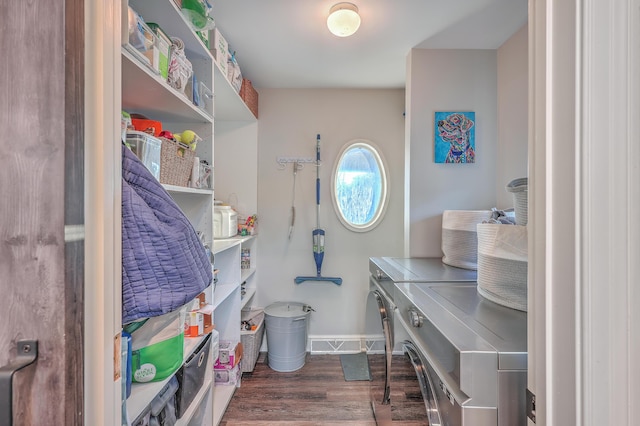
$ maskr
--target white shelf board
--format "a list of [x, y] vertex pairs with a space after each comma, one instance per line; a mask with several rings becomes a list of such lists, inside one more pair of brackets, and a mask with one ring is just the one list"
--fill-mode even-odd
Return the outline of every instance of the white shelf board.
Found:
[[239, 244], [243, 244], [249, 241], [257, 236], [255, 233], [254, 235], [240, 236], [239, 235], [229, 238], [219, 238], [215, 239], [214, 244], [214, 253], [222, 251]]
[[154, 22], [160, 25], [163, 31], [171, 37], [176, 37], [182, 40], [185, 46], [185, 50], [191, 54], [214, 62], [214, 60], [209, 50], [192, 29], [189, 23], [176, 4], [170, 0], [129, 0], [130, 6], [144, 18], [145, 22]]
[[239, 245], [241, 242], [239, 239], [235, 238], [231, 238], [229, 239], [214, 239], [213, 248], [213, 253], [216, 254], [226, 250], [232, 247]]
[[[151, 401], [169, 381], [173, 375], [172, 375], [161, 381], [145, 383], [132, 383], [131, 390], [131, 394], [127, 400], [127, 414], [132, 423], [142, 411], [148, 406]], [[196, 348], [204, 339], [207, 335], [195, 337], [185, 337], [184, 341], [183, 362], [191, 355]]]
[[166, 184], [162, 184], [163, 188], [170, 193], [184, 193], [189, 194], [208, 195], [212, 195], [214, 190], [208, 189], [202, 189], [187, 187], [172, 185]]
[[215, 65], [214, 76], [214, 88], [215, 120], [230, 121], [253, 122], [258, 120], [240, 97], [226, 77], [220, 69], [218, 64], [214, 61]]
[[214, 426], [219, 424], [230, 401], [235, 391], [236, 386], [228, 385], [221, 385], [215, 386], [215, 384], [213, 388], [214, 392], [214, 396], [213, 400], [214, 404]]
[[239, 286], [237, 283], [233, 284], [224, 284], [218, 283], [215, 287], [213, 299], [214, 299], [213, 307], [214, 305], [214, 310], [228, 298]]
[[251, 287], [246, 289], [246, 294], [242, 297], [241, 302], [241, 309], [245, 307], [255, 294], [256, 293], [256, 289], [255, 287]]
[[213, 119], [195, 105], [182, 93], [167, 84], [161, 77], [139, 61], [129, 51], [122, 47], [122, 109], [130, 113], [138, 113], [143, 114], [155, 120], [171, 122], [212, 123]]
[[241, 272], [241, 282], [243, 282], [245, 281], [252, 276], [256, 272], [256, 268], [254, 267], [253, 267], [249, 269], [242, 269]]

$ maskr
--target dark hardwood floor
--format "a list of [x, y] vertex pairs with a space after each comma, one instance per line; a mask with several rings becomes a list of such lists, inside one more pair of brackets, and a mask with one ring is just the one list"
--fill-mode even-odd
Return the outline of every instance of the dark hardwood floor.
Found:
[[[266, 354], [261, 353], [253, 373], [243, 373], [241, 387], [237, 389], [221, 421], [221, 426], [261, 426], [294, 425], [298, 426], [335, 425], [376, 426], [371, 407], [369, 393], [370, 381], [345, 381], [339, 355], [307, 355], [305, 365], [297, 371], [288, 373], [275, 372], [266, 364]], [[425, 411], [415, 374], [409, 361], [403, 356], [394, 356], [391, 397], [397, 407], [404, 407], [401, 413], [393, 413], [394, 425], [427, 425], [424, 415]], [[384, 361], [382, 355], [370, 357], [370, 371], [374, 377], [384, 371]]]

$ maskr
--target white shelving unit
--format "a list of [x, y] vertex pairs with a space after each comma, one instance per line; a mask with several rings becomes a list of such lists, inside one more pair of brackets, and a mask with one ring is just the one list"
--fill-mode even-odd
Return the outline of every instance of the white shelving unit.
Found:
[[[193, 104], [188, 96], [170, 86], [156, 73], [123, 46], [121, 50], [121, 109], [131, 113], [137, 113], [162, 122], [163, 129], [176, 133], [191, 129], [203, 139], [196, 147], [196, 156], [214, 166], [214, 177], [217, 166], [236, 154], [229, 149], [236, 144], [228, 140], [229, 129], [248, 126], [250, 149], [249, 156], [257, 156], [257, 119], [245, 104], [216, 64], [212, 54], [191, 28], [180, 10], [172, 0], [128, 0], [128, 4], [148, 22], [155, 22], [171, 37], [178, 37], [184, 42], [186, 54], [199, 81], [210, 87], [214, 94], [213, 116]], [[214, 189], [198, 189], [169, 185], [163, 185], [188, 218], [196, 231], [202, 232], [205, 241], [212, 249], [214, 256], [214, 267], [218, 270], [216, 283], [205, 291], [207, 301], [214, 306], [213, 322], [221, 340], [240, 341], [240, 310], [250, 303], [256, 292], [256, 236], [249, 236], [213, 241], [213, 213]], [[213, 360], [210, 355], [202, 388], [178, 422], [180, 426], [193, 424], [218, 425], [235, 391], [235, 386], [215, 386], [213, 378]], [[132, 394], [126, 401], [127, 415], [132, 422], [144, 410], [167, 382], [169, 378], [164, 381], [132, 385]], [[236, 188], [243, 197], [252, 213], [256, 213], [257, 195], [257, 181], [248, 192], [241, 188]], [[184, 359], [188, 358], [203, 340], [204, 336], [196, 338], [185, 338]], [[122, 42], [127, 42], [127, 1], [123, 0], [121, 26]], [[241, 269], [241, 249], [251, 250], [251, 268]], [[233, 189], [227, 186], [229, 170], [224, 170], [221, 187], [225, 192]], [[251, 173], [257, 173], [257, 159], [245, 164]], [[217, 139], [220, 135], [222, 143], [219, 163]], [[244, 141], [248, 140], [246, 132], [238, 137]], [[214, 178], [215, 194], [218, 183]]]
[[[161, 121], [164, 129], [177, 134], [189, 129], [197, 133], [203, 140], [196, 146], [196, 156], [214, 165], [214, 120], [212, 115], [193, 104], [187, 95], [171, 86], [127, 49], [121, 47], [121, 108], [130, 113], [139, 113], [153, 120]], [[129, 0], [128, 4], [148, 22], [155, 22], [171, 37], [178, 37], [184, 42], [187, 59], [192, 63], [193, 71], [199, 81], [213, 89], [214, 60], [209, 50], [193, 31], [176, 5], [170, 0]], [[208, 246], [213, 246], [213, 207], [214, 189], [197, 189], [172, 185], [163, 185], [191, 222], [195, 230], [202, 233]], [[200, 424], [209, 425], [213, 423], [213, 358], [209, 356], [203, 384], [192, 402], [178, 421], [178, 425]], [[132, 422], [142, 413], [170, 378], [163, 381], [132, 385], [132, 392], [126, 402], [127, 416]], [[184, 361], [193, 353], [206, 336], [185, 339]], [[123, 43], [127, 42], [126, 25], [127, 7], [122, 7]], [[208, 303], [214, 303], [213, 285], [204, 290]]]
[[[217, 283], [214, 290], [214, 322], [220, 334], [220, 340], [240, 341], [240, 333], [241, 309], [246, 303], [246, 298], [241, 297], [241, 286], [248, 275], [241, 269], [241, 250], [250, 242], [255, 241], [255, 236], [249, 236], [215, 240], [213, 250], [215, 260], [214, 264], [217, 271]], [[215, 426], [219, 423], [235, 390], [235, 386], [220, 385], [214, 387], [214, 407], [213, 412]], [[254, 276], [255, 268], [249, 275]]]
[[[237, 194], [246, 210], [238, 213], [255, 215], [257, 207], [257, 120], [216, 64], [214, 64], [214, 86], [216, 157], [214, 167], [216, 199], [225, 199], [231, 194]], [[220, 340], [240, 341], [241, 309], [252, 301], [257, 289], [256, 266], [257, 251], [255, 243], [258, 237], [253, 236], [237, 237], [215, 240], [213, 248], [215, 266], [218, 271], [218, 283], [214, 292], [214, 302], [217, 307], [214, 313], [216, 328], [220, 333]], [[221, 385], [214, 387], [213, 425], [218, 425], [235, 391], [235, 386]], [[241, 269], [241, 254], [244, 247], [251, 250], [251, 269]], [[236, 156], [247, 144], [250, 148]], [[246, 293], [242, 295], [242, 287], [245, 282]], [[242, 185], [249, 185], [250, 190], [246, 191]], [[247, 158], [238, 163], [238, 158]]]

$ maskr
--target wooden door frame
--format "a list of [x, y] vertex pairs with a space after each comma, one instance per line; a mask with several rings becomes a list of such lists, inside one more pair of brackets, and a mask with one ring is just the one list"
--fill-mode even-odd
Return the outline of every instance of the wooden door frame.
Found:
[[126, 0], [99, 0], [85, 2], [85, 27], [92, 29], [86, 32], [85, 101], [85, 191], [86, 233], [85, 268], [87, 279], [85, 285], [85, 361], [84, 390], [85, 424], [94, 426], [111, 426], [120, 422], [121, 402], [121, 381], [119, 375], [119, 335], [121, 328], [121, 146], [120, 120], [121, 108], [121, 8], [127, 6]]

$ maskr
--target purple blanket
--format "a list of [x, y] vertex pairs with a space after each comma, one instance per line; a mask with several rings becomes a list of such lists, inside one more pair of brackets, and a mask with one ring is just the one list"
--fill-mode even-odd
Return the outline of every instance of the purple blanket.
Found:
[[122, 154], [122, 263], [123, 271], [122, 280], [123, 324], [142, 318], [157, 316], [175, 310], [191, 300], [212, 283], [211, 266], [207, 254], [192, 225], [167, 192], [133, 153], [123, 145]]

